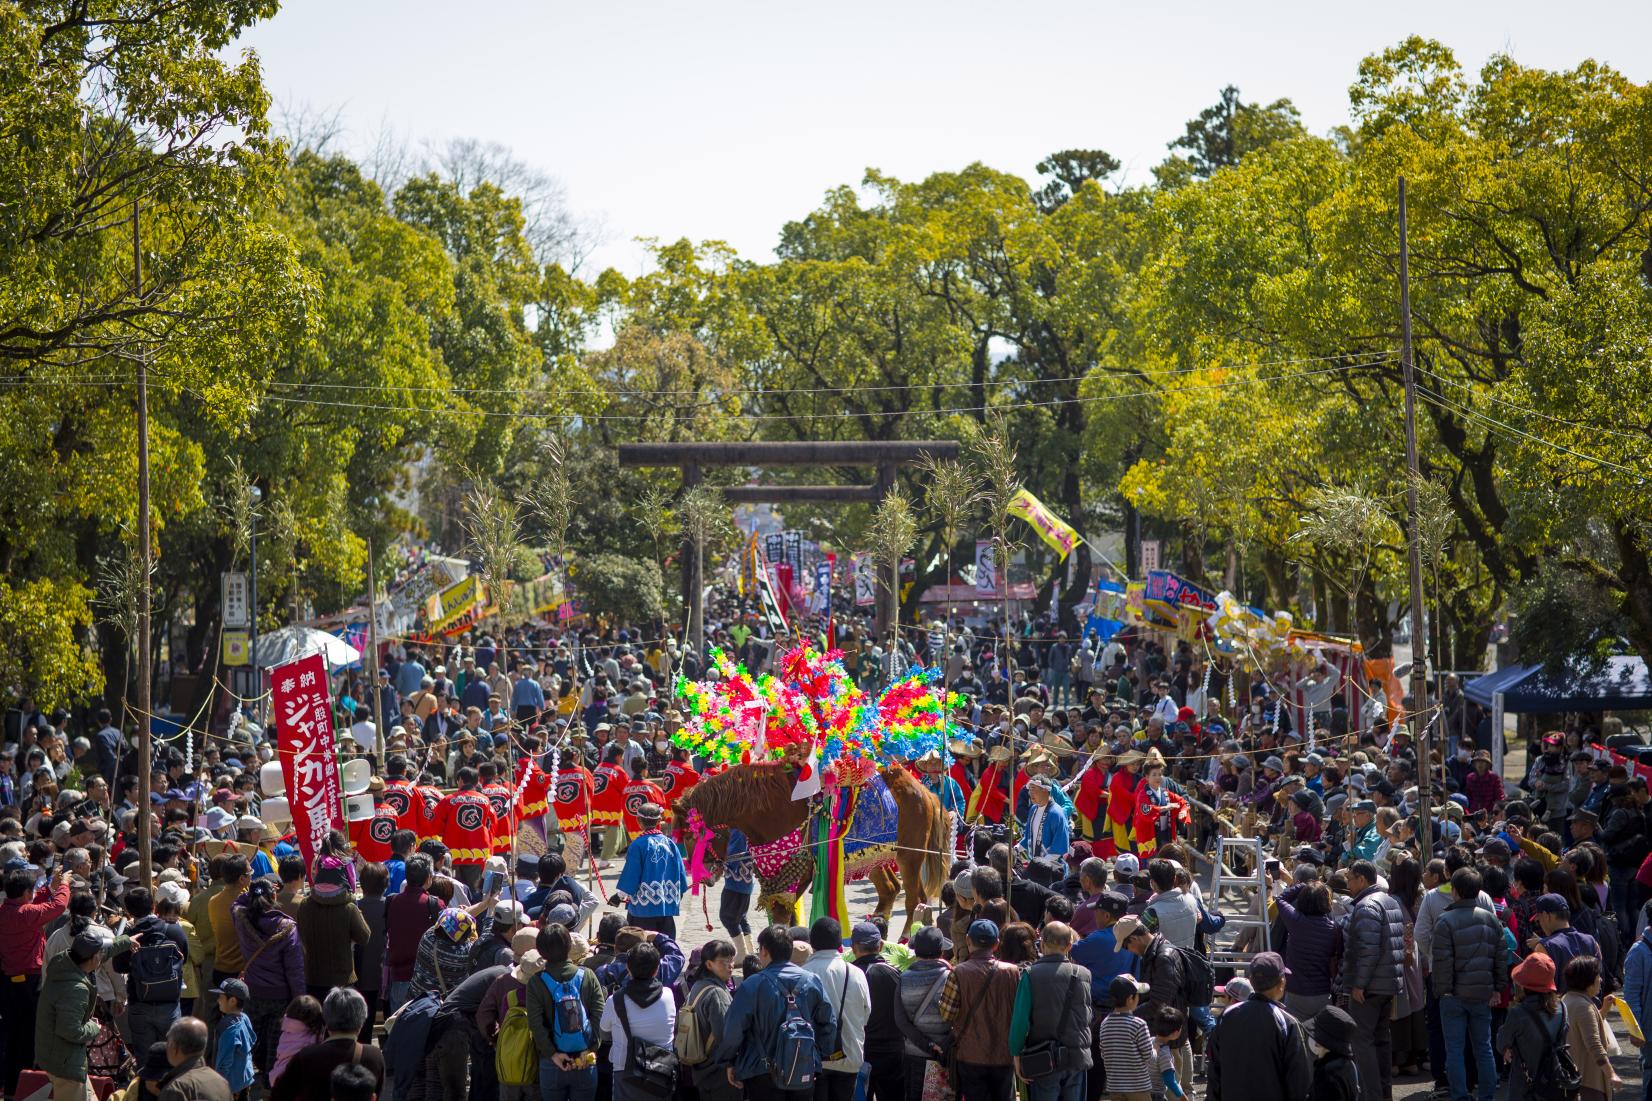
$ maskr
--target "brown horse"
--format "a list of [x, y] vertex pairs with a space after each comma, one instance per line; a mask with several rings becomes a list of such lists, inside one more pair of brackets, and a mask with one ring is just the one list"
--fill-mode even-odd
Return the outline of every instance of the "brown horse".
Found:
[[[725, 855], [728, 829], [739, 829], [754, 848], [780, 840], [804, 825], [809, 803], [791, 798], [797, 775], [784, 761], [735, 766], [700, 782], [676, 801], [673, 810], [677, 834], [691, 847], [695, 841], [688, 817], [697, 810], [704, 825], [713, 831], [712, 849], [720, 860]], [[891, 766], [879, 773], [897, 805], [898, 817], [895, 836], [868, 856], [871, 865], [849, 861], [851, 878], [868, 877], [878, 892], [877, 913], [890, 917], [897, 894], [904, 888], [908, 927], [919, 904], [938, 898], [948, 870], [946, 850], [947, 820], [938, 799], [903, 767]], [[763, 893], [761, 902], [776, 922], [793, 925], [797, 900], [814, 876], [814, 850], [804, 845], [779, 873], [761, 878]]]

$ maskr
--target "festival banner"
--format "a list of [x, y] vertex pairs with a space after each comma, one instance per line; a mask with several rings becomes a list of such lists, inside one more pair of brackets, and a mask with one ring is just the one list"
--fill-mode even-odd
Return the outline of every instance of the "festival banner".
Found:
[[857, 606], [867, 606], [876, 604], [877, 581], [873, 562], [870, 554], [861, 554], [852, 558], [852, 569], [854, 582], [855, 602]]
[[975, 566], [975, 588], [978, 593], [989, 594], [996, 594], [999, 588], [994, 543], [989, 540], [978, 540], [976, 545]]
[[272, 711], [277, 733], [277, 748], [298, 845], [307, 869], [313, 874], [315, 855], [330, 829], [345, 830], [341, 806], [341, 787], [332, 721], [328, 673], [324, 657], [317, 652], [271, 669]]
[[1078, 532], [1054, 514], [1035, 496], [1023, 488], [1012, 499], [1007, 510], [1011, 514], [1023, 519], [1037, 530], [1041, 538], [1064, 559], [1081, 541]]
[[428, 629], [432, 635], [445, 633], [480, 604], [484, 594], [484, 589], [479, 577], [474, 574], [443, 591], [433, 601]]
[[818, 615], [828, 615], [830, 611], [831, 562], [824, 557], [815, 562], [814, 581], [814, 590], [811, 603], [811, 611]]

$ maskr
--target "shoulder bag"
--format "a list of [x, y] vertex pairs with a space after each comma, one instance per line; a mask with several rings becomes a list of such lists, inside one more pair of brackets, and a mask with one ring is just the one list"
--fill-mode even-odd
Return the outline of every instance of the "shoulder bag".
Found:
[[1082, 984], [1076, 981], [1073, 972], [1064, 964], [1056, 972], [1067, 977], [1069, 990], [1056, 1021], [1053, 1035], [1048, 1039], [1024, 1046], [1019, 1058], [1021, 1076], [1030, 1082], [1053, 1073], [1060, 1069], [1062, 1050], [1060, 1032], [1067, 1016], [1074, 1006], [1079, 988]]

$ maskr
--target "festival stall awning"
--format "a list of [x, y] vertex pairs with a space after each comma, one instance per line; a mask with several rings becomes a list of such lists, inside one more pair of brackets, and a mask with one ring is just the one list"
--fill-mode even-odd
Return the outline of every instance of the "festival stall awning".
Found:
[[1652, 709], [1652, 677], [1644, 660], [1636, 655], [1607, 658], [1603, 665], [1588, 668], [1579, 662], [1557, 673], [1535, 665], [1509, 666], [1468, 682], [1464, 695], [1486, 707], [1492, 707], [1494, 694], [1501, 693], [1503, 711], [1514, 713], [1553, 713], [1573, 711], [1618, 711]]
[[[1005, 595], [1001, 586], [993, 590], [980, 590], [973, 584], [956, 583], [931, 586], [924, 591], [920, 599], [921, 603], [967, 603], [975, 601], [987, 601], [1002, 600]], [[1036, 586], [1030, 582], [1012, 582], [1009, 586], [1009, 600], [1033, 600], [1036, 594]]]

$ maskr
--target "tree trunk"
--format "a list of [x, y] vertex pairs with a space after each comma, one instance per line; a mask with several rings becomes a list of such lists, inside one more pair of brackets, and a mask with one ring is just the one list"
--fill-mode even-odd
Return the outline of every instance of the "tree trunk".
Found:
[[1356, 593], [1355, 612], [1357, 633], [1368, 660], [1392, 657], [1392, 620], [1388, 613], [1387, 604], [1379, 599], [1375, 591], [1373, 583], [1368, 577]]

